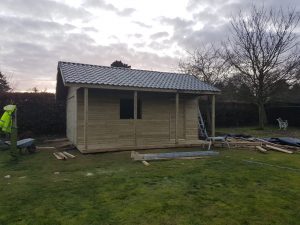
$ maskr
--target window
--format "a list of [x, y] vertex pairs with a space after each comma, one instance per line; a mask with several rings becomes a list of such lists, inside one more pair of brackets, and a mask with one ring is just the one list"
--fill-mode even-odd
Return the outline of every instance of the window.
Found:
[[[132, 99], [120, 99], [120, 119], [134, 119], [134, 100]], [[137, 119], [141, 119], [141, 102], [142, 101], [138, 100], [137, 107]]]

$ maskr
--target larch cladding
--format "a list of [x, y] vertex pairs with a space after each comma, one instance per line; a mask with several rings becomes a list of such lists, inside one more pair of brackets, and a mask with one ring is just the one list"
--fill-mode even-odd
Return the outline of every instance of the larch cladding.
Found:
[[[133, 119], [120, 119], [120, 99], [133, 99], [134, 91], [124, 91], [93, 89], [89, 89], [88, 98], [87, 143], [87, 149], [85, 149], [84, 140], [84, 92], [82, 88], [77, 91], [77, 102], [76, 113], [72, 113], [77, 117], [75, 124], [76, 128], [76, 141], [73, 141], [79, 150], [83, 152], [95, 152], [121, 150], [136, 149], [141, 149], [151, 147], [163, 147], [175, 145], [175, 117], [176, 119], [175, 93], [138, 92], [138, 98], [141, 102], [142, 118], [136, 120], [136, 126]], [[197, 95], [179, 94], [179, 101], [178, 130], [178, 140], [185, 141], [198, 140], [198, 119], [197, 115], [198, 99]], [[75, 128], [71, 123], [75, 119], [71, 116], [69, 116], [67, 132], [68, 136], [72, 137], [72, 133]], [[75, 108], [73, 103], [70, 102], [67, 107], [68, 115]]]

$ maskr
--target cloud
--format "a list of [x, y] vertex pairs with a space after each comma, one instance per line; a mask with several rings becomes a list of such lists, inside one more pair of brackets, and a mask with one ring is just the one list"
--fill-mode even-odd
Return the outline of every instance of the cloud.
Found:
[[253, 4], [259, 7], [265, 7], [265, 9], [281, 9], [279, 8], [287, 9], [288, 7], [292, 8], [296, 10], [300, 10], [300, 2], [295, 0], [286, 0], [283, 5], [282, 1], [272, 0], [267, 0], [263, 1], [257, 0], [232, 1], [226, 0], [189, 0], [187, 7], [188, 10], [192, 13], [194, 22], [202, 24], [202, 28], [197, 30], [191, 29], [185, 33], [185, 38], [183, 39], [176, 30], [176, 26], [180, 28], [180, 24], [174, 22], [174, 40], [180, 43], [184, 46], [194, 46], [199, 45], [199, 41], [204, 43], [213, 42], [219, 42], [223, 40], [229, 35], [230, 23], [229, 23], [232, 16], [237, 15], [238, 11], [246, 12], [250, 9]]
[[147, 28], [152, 28], [152, 26], [139, 21], [135, 21], [131, 22], [134, 23], [140, 26], [140, 27]]
[[178, 17], [173, 18], [163, 17], [158, 18], [158, 19], [161, 23], [166, 25], [170, 25], [174, 27], [174, 29], [179, 30], [184, 30], [189, 28], [195, 24], [195, 21], [191, 20], [188, 20]]
[[118, 15], [123, 16], [129, 16], [135, 12], [136, 10], [133, 8], [126, 8], [122, 10], [117, 12]]
[[90, 7], [101, 8], [107, 10], [114, 11], [118, 11], [118, 9], [113, 5], [102, 0], [85, 0], [85, 3], [84, 1], [83, 6]]
[[141, 38], [143, 35], [139, 33], [137, 33], [133, 35], [137, 38]]
[[[62, 57], [70, 57], [79, 59], [84, 56], [90, 55], [93, 50], [94, 40], [85, 34], [81, 33], [75, 33], [65, 34], [58, 32], [54, 32], [51, 34], [42, 34], [38, 36], [34, 34], [25, 34], [29, 39], [26, 38], [12, 41], [8, 39], [2, 39], [1, 41], [2, 45], [1, 64], [9, 70], [11, 70], [18, 74], [18, 78], [22, 80], [30, 80], [26, 77], [30, 74], [31, 81], [38, 77], [48, 76], [54, 72], [55, 68], [50, 68]], [[20, 30], [18, 35], [22, 35], [22, 31]]]
[[85, 20], [89, 19], [91, 15], [88, 11], [83, 8], [79, 7], [78, 8], [72, 7], [62, 3], [56, 1], [46, 0], [38, 0], [40, 1], [32, 0], [0, 0], [0, 12], [4, 14], [16, 15], [21, 16], [28, 16], [34, 18], [52, 19], [59, 18], [64, 18], [69, 20], [80, 19]]
[[208, 23], [213, 24], [217, 24], [221, 22], [221, 20], [220, 16], [218, 16], [219, 14], [214, 12], [210, 7], [205, 7], [204, 9], [193, 14], [193, 18], [194, 20], [203, 24], [207, 24]]
[[[181, 48], [190, 50], [192, 49], [199, 48], [203, 45], [207, 43], [214, 42], [218, 42], [222, 41], [224, 37], [226, 37], [227, 32], [228, 28], [228, 24], [226, 23], [215, 24], [211, 23], [203, 24], [202, 28], [194, 29], [198, 21], [196, 20], [189, 20], [177, 17], [175, 18], [160, 17], [159, 20], [161, 24], [171, 26], [173, 29], [173, 33], [168, 42], [171, 43], [175, 43]], [[156, 43], [152, 43], [152, 47], [159, 49], [159, 45]]]
[[56, 22], [44, 20], [38, 20], [30, 18], [23, 18], [12, 16], [6, 16], [0, 15], [0, 26], [2, 31], [20, 32], [21, 31], [26, 33], [31, 32], [37, 32], [35, 33], [42, 32], [48, 32], [50, 33], [54, 31], [61, 32], [69, 31], [74, 29], [76, 28], [73, 24], [65, 23], [61, 24]]
[[141, 39], [143, 36], [143, 34], [139, 33], [136, 33], [132, 34], [128, 34], [128, 37], [131, 38], [133, 37], [137, 39]]
[[125, 16], [123, 17], [131, 16], [136, 10], [133, 8], [124, 8], [123, 10], [119, 10], [118, 8], [113, 5], [109, 3], [107, 3], [103, 0], [85, 0], [85, 1], [82, 6], [96, 8], [100, 8], [104, 10], [111, 11], [115, 13], [120, 16]]
[[[107, 0], [83, 0], [79, 1], [65, 0], [0, 0], [0, 29], [2, 33], [0, 37], [0, 66], [2, 71], [9, 74], [14, 74], [14, 79], [19, 83], [18, 90], [26, 90], [37, 85], [39, 89], [49, 88], [54, 89], [57, 69], [57, 62], [60, 60], [103, 65], [109, 65], [116, 59], [121, 60], [135, 68], [166, 71], [175, 71], [178, 66], [178, 57], [182, 56], [183, 49], [193, 50], [211, 42], [219, 42], [227, 37], [229, 25], [228, 18], [240, 9], [247, 9], [252, 3], [261, 4], [259, 0], [189, 0], [185, 13], [181, 14], [180, 10], [176, 11], [178, 7], [174, 7], [174, 11], [160, 14], [159, 6], [152, 3], [157, 11], [149, 8], [145, 9], [136, 3], [136, 8], [121, 8], [117, 5], [112, 4]], [[272, 6], [276, 7], [283, 3], [276, 0], [265, 0], [263, 4], [267, 7]], [[295, 4], [295, 9], [299, 10], [300, 2], [296, 0], [286, 0], [284, 4], [290, 6]], [[100, 13], [94, 9], [102, 9], [113, 13]], [[132, 19], [128, 20], [122, 18], [132, 16]], [[150, 52], [141, 51], [146, 49]], [[139, 13], [134, 13], [137, 9]]]
[[135, 43], [134, 46], [138, 48], [141, 48], [146, 46], [147, 45], [143, 42], [138, 42], [140, 43]]
[[98, 32], [98, 30], [96, 28], [92, 27], [84, 27], [81, 29], [85, 32]]
[[[13, 74], [13, 80], [17, 85], [16, 90], [27, 90], [35, 86], [39, 89], [43, 89], [54, 90], [57, 68], [57, 62], [61, 60], [102, 65], [110, 65], [114, 60], [119, 59], [129, 64], [134, 68], [153, 69], [167, 71], [177, 67], [178, 59], [166, 56], [162, 57], [154, 53], [144, 52], [131, 48], [125, 43], [110, 44], [106, 46], [97, 44], [83, 29], [78, 29], [74, 25], [42, 20], [34, 20], [31, 18], [20, 18], [8, 16], [0, 16], [0, 29], [6, 34], [0, 36], [0, 61], [1, 69], [4, 73]], [[141, 47], [146, 44], [140, 43]], [[138, 33], [134, 36], [140, 37]]]
[[219, 15], [230, 14], [236, 12], [237, 9], [247, 10], [250, 6], [254, 4], [258, 6], [263, 6], [267, 8], [277, 8], [284, 7], [282, 8], [288, 7], [295, 8], [299, 10], [300, 5], [298, 0], [287, 0], [283, 1], [273, 0], [263, 0], [265, 1], [257, 0], [241, 0], [237, 1], [225, 0], [189, 0], [186, 9], [191, 12], [199, 10], [199, 9], [205, 7], [203, 8], [209, 7], [211, 11], [217, 11], [216, 16]]
[[148, 46], [152, 48], [152, 49], [159, 50], [166, 49], [170, 48], [171, 44], [172, 43], [168, 40], [164, 40], [166, 41], [156, 42], [158, 41], [152, 41]]
[[167, 32], [158, 32], [153, 34], [149, 37], [152, 39], [158, 39], [164, 37], [168, 37], [169, 35], [169, 33]]
[[238, 15], [239, 11], [246, 12], [250, 9], [252, 5], [259, 7], [265, 7], [265, 9], [281, 9], [279, 8], [285, 9], [289, 8], [298, 11], [300, 10], [300, 2], [296, 0], [287, 0], [283, 2], [276, 0], [263, 0], [265, 1], [257, 0], [241, 0], [237, 1], [225, 0], [189, 0], [186, 9], [192, 14], [194, 22], [198, 22], [205, 26], [211, 26], [215, 31], [217, 26], [223, 28], [226, 24], [229, 29], [229, 20], [233, 17], [231, 16]]
[[92, 46], [95, 41], [85, 34], [72, 32], [77, 28], [70, 24], [59, 23], [51, 21], [39, 20], [35, 20], [31, 18], [21, 18], [9, 16], [0, 16], [0, 30], [6, 34], [4, 35], [0, 35], [0, 65], [3, 72], [14, 75], [15, 83], [19, 83], [18, 89], [25, 90], [34, 86], [35, 82], [43, 80], [44, 88], [48, 87], [53, 85], [52, 81], [54, 80], [55, 68], [51, 68], [60, 58], [70, 52], [70, 57], [73, 54], [85, 54], [85, 46]]

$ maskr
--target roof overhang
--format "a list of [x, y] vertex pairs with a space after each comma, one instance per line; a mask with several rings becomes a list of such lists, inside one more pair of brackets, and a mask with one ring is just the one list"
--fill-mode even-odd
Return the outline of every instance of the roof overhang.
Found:
[[57, 72], [56, 89], [56, 96], [55, 94], [56, 101], [64, 101], [66, 100], [67, 92], [67, 87], [66, 87], [64, 78], [61, 73], [61, 71], [59, 68]]
[[122, 86], [110, 85], [92, 84], [72, 83], [65, 83], [64, 81], [64, 85], [67, 87], [87, 88], [101, 89], [118, 90], [137, 91], [154, 92], [173, 93], [195, 94], [200, 95], [218, 95], [222, 93], [219, 91], [214, 92], [212, 91], [202, 91], [182, 90], [169, 89], [153, 88], [144, 88], [140, 87]]

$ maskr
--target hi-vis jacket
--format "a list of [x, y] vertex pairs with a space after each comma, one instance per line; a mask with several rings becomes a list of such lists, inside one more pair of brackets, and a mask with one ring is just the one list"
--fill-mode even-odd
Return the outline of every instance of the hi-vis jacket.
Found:
[[5, 111], [0, 120], [0, 132], [1, 130], [5, 133], [11, 133], [12, 125], [12, 116], [14, 112], [16, 109], [16, 105], [8, 105], [4, 107], [4, 109]]

